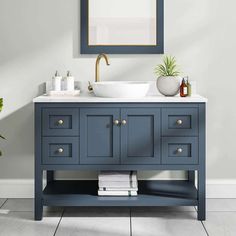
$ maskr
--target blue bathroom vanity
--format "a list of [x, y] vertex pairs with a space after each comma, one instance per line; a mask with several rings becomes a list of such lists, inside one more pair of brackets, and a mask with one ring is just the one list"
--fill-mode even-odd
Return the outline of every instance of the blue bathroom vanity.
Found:
[[[187, 98], [154, 96], [136, 99], [128, 99], [100, 98], [89, 95], [67, 98], [41, 96], [34, 99], [35, 107], [35, 220], [42, 220], [43, 206], [110, 206], [114, 207], [167, 206], [198, 206], [198, 220], [205, 220], [205, 111], [206, 99], [200, 96]], [[56, 180], [53, 173], [58, 170], [97, 170], [167, 170], [171, 171], [178, 170], [186, 171], [187, 175], [186, 180], [138, 180], [138, 196], [125, 197], [102, 197], [97, 195], [98, 184], [97, 180]], [[46, 186], [43, 188], [43, 174], [45, 170], [47, 179]]]

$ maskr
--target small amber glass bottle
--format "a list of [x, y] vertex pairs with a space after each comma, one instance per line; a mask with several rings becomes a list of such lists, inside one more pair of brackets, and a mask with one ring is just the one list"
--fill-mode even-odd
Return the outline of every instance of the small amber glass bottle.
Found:
[[180, 95], [181, 97], [185, 97], [188, 96], [188, 87], [186, 83], [184, 77], [180, 86]]

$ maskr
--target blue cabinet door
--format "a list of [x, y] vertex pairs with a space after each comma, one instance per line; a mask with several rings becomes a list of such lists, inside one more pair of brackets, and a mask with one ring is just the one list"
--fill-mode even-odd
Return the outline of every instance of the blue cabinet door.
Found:
[[120, 164], [120, 129], [119, 125], [114, 124], [114, 121], [119, 120], [120, 114], [120, 108], [81, 108], [80, 111], [80, 164]]
[[121, 164], [160, 164], [160, 119], [160, 108], [122, 108], [121, 111]]

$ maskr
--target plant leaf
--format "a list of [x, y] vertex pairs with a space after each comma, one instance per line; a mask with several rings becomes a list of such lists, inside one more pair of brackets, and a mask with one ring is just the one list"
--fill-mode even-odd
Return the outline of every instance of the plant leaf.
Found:
[[155, 69], [155, 73], [159, 76], [177, 76], [181, 73], [178, 70], [176, 63], [176, 61], [175, 57], [169, 56], [165, 56], [163, 59], [163, 64], [161, 64], [157, 65]]
[[3, 105], [3, 98], [0, 98], [0, 112], [1, 112]]

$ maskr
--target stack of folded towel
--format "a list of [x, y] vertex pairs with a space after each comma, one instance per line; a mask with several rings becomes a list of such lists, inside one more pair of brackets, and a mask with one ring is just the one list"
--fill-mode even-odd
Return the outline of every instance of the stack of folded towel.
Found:
[[137, 178], [137, 172], [135, 171], [103, 171], [99, 173], [98, 180], [99, 187], [98, 191], [98, 195], [103, 196], [137, 196], [138, 187]]

